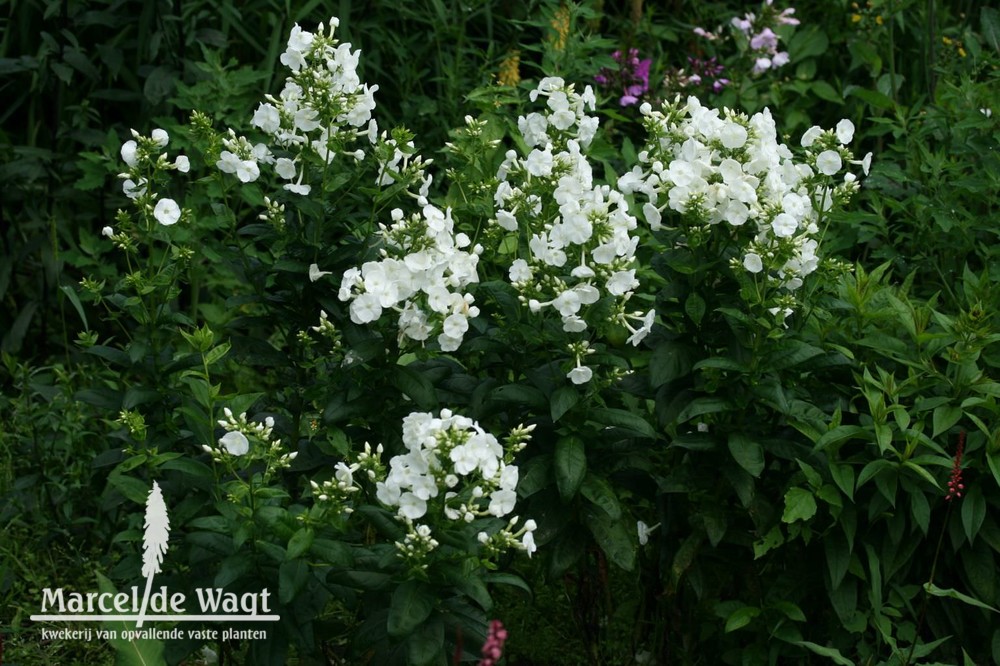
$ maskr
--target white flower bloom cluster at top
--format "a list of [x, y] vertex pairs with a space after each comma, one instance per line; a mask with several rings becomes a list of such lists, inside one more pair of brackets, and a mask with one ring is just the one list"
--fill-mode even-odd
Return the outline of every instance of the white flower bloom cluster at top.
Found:
[[227, 433], [218, 439], [219, 449], [204, 444], [201, 448], [217, 462], [222, 462], [228, 455], [237, 457], [247, 455], [250, 450], [250, 441], [247, 435], [255, 438], [267, 447], [266, 455], [274, 458], [274, 469], [287, 468], [297, 456], [298, 452], [281, 453], [281, 439], [272, 439], [274, 424], [273, 417], [267, 416], [263, 422], [249, 423], [246, 412], [236, 415], [227, 406], [224, 410], [225, 418], [216, 421]]
[[[414, 412], [403, 419], [403, 442], [408, 452], [390, 459], [388, 475], [376, 484], [378, 501], [396, 510], [398, 518], [412, 526], [412, 522], [423, 519], [432, 521], [440, 516], [428, 514], [429, 502], [441, 496], [444, 501], [438, 503], [446, 520], [470, 523], [480, 516], [505, 517], [514, 511], [517, 498], [515, 491], [519, 476], [518, 467], [509, 463], [514, 454], [522, 448], [530, 437], [533, 426], [516, 428], [511, 434], [506, 451], [493, 435], [485, 431], [473, 420], [444, 409], [437, 418], [430, 413]], [[518, 547], [530, 553], [534, 551], [533, 534], [534, 524], [531, 520], [515, 535], [522, 538], [517, 542], [511, 541], [516, 518], [502, 532], [506, 545]], [[426, 546], [430, 537], [430, 527], [418, 524], [414, 531]], [[498, 541], [495, 536], [479, 537], [482, 543]], [[405, 550], [406, 543], [399, 546]]]
[[[163, 226], [172, 226], [180, 220], [183, 211], [174, 199], [160, 198], [149, 190], [146, 176], [152, 168], [169, 169], [187, 173], [190, 169], [190, 161], [186, 155], [178, 155], [172, 163], [164, 150], [169, 142], [169, 133], [159, 127], [152, 131], [150, 137], [145, 137], [133, 129], [131, 133], [133, 138], [125, 142], [120, 149], [120, 155], [128, 170], [117, 175], [123, 180], [123, 192], [128, 198], [152, 212], [153, 219]], [[107, 226], [102, 229], [102, 234], [116, 241], [122, 241], [111, 227]]]
[[867, 176], [871, 155], [857, 162], [846, 145], [853, 139], [854, 125], [843, 119], [832, 132], [815, 126], [804, 134], [801, 145], [806, 149], [805, 162], [796, 161], [791, 149], [777, 140], [777, 130], [768, 109], [749, 117], [727, 110], [723, 112], [703, 106], [696, 97], [664, 105], [662, 112], [653, 110], [648, 103], [640, 107], [649, 136], [645, 149], [639, 154], [640, 165], [620, 178], [617, 185], [625, 193], [642, 193], [650, 200], [642, 206], [644, 217], [654, 231], [661, 227], [661, 214], [668, 208], [680, 214], [685, 226], [727, 227], [729, 233], [745, 239], [738, 262], [752, 274], [764, 273], [768, 279], [791, 292], [801, 286], [804, 278], [819, 267], [818, 248], [819, 222], [832, 205], [845, 203], [858, 188], [857, 177], [851, 172], [836, 180], [845, 162], [861, 166]]
[[344, 273], [339, 293], [340, 301], [351, 301], [350, 316], [355, 324], [367, 324], [378, 320], [386, 308], [398, 312], [399, 340], [407, 339], [422, 343], [437, 333], [437, 341], [443, 351], [450, 352], [458, 350], [469, 327], [469, 319], [479, 314], [472, 295], [463, 291], [466, 287], [478, 281], [477, 265], [483, 248], [478, 244], [472, 247], [470, 238], [464, 233], [455, 233], [450, 209], [443, 211], [427, 203], [420, 212], [405, 218], [402, 209], [394, 209], [391, 214], [394, 223], [389, 227], [380, 224], [384, 246], [381, 261], [369, 261]]
[[[634, 255], [639, 239], [629, 233], [638, 226], [622, 193], [607, 185], [595, 185], [592, 170], [585, 153], [598, 128], [598, 119], [586, 114], [595, 107], [595, 97], [590, 85], [580, 94], [558, 77], [543, 78], [530, 96], [532, 101], [545, 97], [545, 112], [533, 112], [518, 119], [518, 128], [531, 153], [522, 158], [514, 150], [508, 151], [496, 177], [499, 182], [494, 196], [496, 224], [519, 239], [526, 255], [515, 259], [509, 267], [509, 279], [533, 313], [551, 308], [560, 314], [565, 332], [583, 332], [589, 327], [584, 318], [586, 307], [607, 296], [616, 299], [612, 317], [632, 331], [631, 343], [638, 344], [651, 329], [652, 316], [625, 312], [624, 305], [638, 285]], [[629, 324], [629, 318], [643, 322], [638, 330]]]
[[[378, 88], [361, 82], [357, 72], [360, 50], [352, 51], [351, 43], [341, 43], [333, 37], [340, 20], [334, 17], [329, 20], [327, 28], [321, 22], [315, 34], [304, 30], [296, 24], [291, 31], [285, 52], [279, 60], [292, 71], [278, 97], [268, 95], [253, 114], [251, 124], [270, 136], [274, 145], [288, 151], [290, 155], [272, 159], [279, 178], [289, 181], [284, 189], [306, 196], [312, 188], [303, 182], [304, 172], [303, 156], [308, 153], [317, 156], [322, 163], [329, 164], [340, 153], [361, 161], [365, 155], [363, 150], [350, 148], [358, 137], [365, 136], [371, 145], [377, 141], [378, 127], [371, 114], [375, 107], [374, 94]], [[219, 168], [228, 171], [223, 166], [225, 160], [220, 160]]]

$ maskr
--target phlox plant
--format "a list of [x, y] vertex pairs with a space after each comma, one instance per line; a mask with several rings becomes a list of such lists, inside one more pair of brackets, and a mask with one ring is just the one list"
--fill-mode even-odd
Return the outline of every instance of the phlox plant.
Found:
[[[773, 117], [710, 109], [693, 98], [639, 108], [649, 137], [635, 164], [597, 168], [601, 135], [594, 90], [551, 75], [529, 85], [519, 107], [468, 117], [444, 152], [444, 179], [407, 129], [382, 130], [374, 116], [377, 88], [358, 77], [359, 52], [336, 38], [336, 18], [311, 32], [296, 25], [279, 60], [290, 72], [281, 91], [247, 112], [247, 127], [218, 128], [197, 110], [187, 126], [133, 133], [120, 149], [125, 207], [104, 234], [120, 252], [128, 273], [112, 286], [86, 279], [84, 288], [122, 330], [104, 345], [91, 335], [80, 344], [122, 369], [121, 421], [132, 440], [110, 483], [133, 502], [153, 479], [182, 506], [172, 525], [184, 541], [171, 580], [255, 589], [273, 585], [284, 621], [269, 640], [246, 647], [253, 663], [282, 663], [291, 650], [303, 655], [335, 649], [379, 663], [441, 663], [461, 634], [486, 639], [491, 583], [527, 586], [508, 569], [530, 557], [544, 559], [549, 575], [561, 575], [587, 555], [634, 571], [640, 548], [664, 545], [636, 526], [652, 520], [671, 440], [682, 435], [695, 417], [724, 437], [741, 474], [761, 474], [760, 444], [739, 438], [728, 404], [706, 409], [704, 384], [667, 396], [665, 386], [723, 347], [707, 328], [726, 319], [754, 354], [775, 354], [805, 307], [829, 214], [852, 196], [871, 159], [853, 160], [851, 122], [805, 133], [800, 155], [779, 141]], [[670, 359], [662, 351], [684, 335], [692, 338], [687, 357]], [[171, 147], [183, 135], [183, 155]]]
[[[365, 588], [393, 611], [362, 620], [375, 626], [351, 650], [377, 644], [398, 659], [421, 664], [443, 652], [446, 632], [485, 636], [489, 596], [480, 574], [510, 547], [533, 554], [535, 522], [514, 514], [518, 473], [513, 457], [530, 437], [531, 426], [514, 428], [504, 446], [472, 420], [442, 410], [439, 417], [423, 411], [383, 426], [375, 404], [360, 432], [401, 440], [411, 452], [381, 461], [389, 441], [353, 454], [325, 393], [361, 377], [375, 347], [343, 344], [342, 329], [377, 322], [383, 308], [400, 311], [400, 334], [391, 347], [423, 342], [431, 335], [441, 350], [455, 350], [476, 311], [462, 289], [476, 280], [476, 250], [426, 198], [431, 179], [405, 130], [380, 133], [372, 116], [374, 88], [360, 82], [356, 72], [358, 53], [335, 38], [336, 18], [313, 33], [295, 27], [281, 60], [291, 71], [279, 96], [266, 96], [251, 116], [247, 131], [216, 130], [207, 116], [196, 111], [188, 127], [170, 130], [187, 134], [191, 154], [170, 154], [170, 133], [159, 127], [146, 136], [135, 131], [120, 149], [122, 190], [129, 204], [101, 234], [121, 252], [129, 273], [111, 287], [89, 278], [82, 285], [94, 302], [104, 304], [127, 336], [125, 358], [150, 359], [122, 372], [137, 383], [119, 420], [132, 440], [111, 482], [137, 501], [140, 473], [149, 480], [165, 477], [168, 496], [196, 489], [209, 500], [199, 509], [188, 509], [176, 526], [191, 535], [188, 563], [205, 572], [187, 581], [188, 586], [220, 576], [232, 585], [277, 587], [281, 612], [315, 618], [332, 602], [345, 619], [358, 612], [358, 589]], [[355, 257], [371, 253], [373, 260], [345, 270], [340, 293], [325, 309], [316, 304], [298, 311], [274, 270], [298, 264], [300, 289], [330, 275], [322, 251]], [[352, 196], [347, 186], [362, 182], [369, 203], [355, 208], [357, 227], [326, 225], [325, 197]], [[314, 635], [279, 632], [268, 643], [249, 646], [249, 658], [265, 662], [283, 659], [291, 643], [303, 654], [316, 649]], [[257, 418], [247, 414], [288, 371], [311, 377], [283, 394], [299, 404], [297, 410], [274, 398]], [[234, 317], [200, 302], [215, 298], [212, 283], [236, 291], [250, 317]], [[458, 586], [480, 609], [446, 610], [446, 589]], [[114, 346], [88, 336], [80, 341], [93, 354], [121, 361]], [[315, 588], [331, 585], [331, 569], [363, 582], [342, 580], [337, 600]], [[379, 525], [383, 539], [373, 544], [350, 519]], [[404, 220], [401, 208], [385, 209], [405, 197], [420, 210]], [[283, 344], [291, 351], [282, 370], [270, 366]], [[388, 398], [397, 414], [408, 398], [396, 389]], [[186, 186], [171, 177], [200, 171], [206, 175]], [[209, 551], [222, 556], [218, 571], [203, 568]], [[331, 427], [322, 444], [309, 442], [322, 428], [319, 418]], [[380, 212], [394, 223], [373, 234]], [[417, 374], [392, 362], [404, 380]], [[331, 383], [327, 391], [316, 391], [316, 379]], [[378, 575], [351, 570], [377, 565]], [[336, 304], [358, 297], [345, 313]], [[425, 516], [435, 498], [444, 504]], [[242, 355], [242, 369], [227, 359]], [[416, 429], [417, 418], [434, 419]], [[159, 393], [172, 395], [153, 406]]]

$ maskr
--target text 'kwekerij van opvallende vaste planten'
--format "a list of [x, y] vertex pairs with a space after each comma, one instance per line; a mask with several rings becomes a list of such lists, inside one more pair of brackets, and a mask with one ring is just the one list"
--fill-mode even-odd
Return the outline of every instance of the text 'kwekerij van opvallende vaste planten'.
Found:
[[[40, 51], [7, 32], [1, 66], [27, 86], [5, 117], [5, 257], [0, 294], [12, 314], [3, 336], [2, 607], [8, 608], [0, 654], [17, 663], [535, 665], [999, 663], [1000, 450], [995, 206], [1000, 12], [976, 2], [775, 4], [533, 2], [511, 7], [475, 2], [344, 5], [336, 18], [266, 0], [205, 10], [96, 2], [13, 12], [9, 23], [42, 35]], [[51, 137], [31, 98], [53, 103]]]

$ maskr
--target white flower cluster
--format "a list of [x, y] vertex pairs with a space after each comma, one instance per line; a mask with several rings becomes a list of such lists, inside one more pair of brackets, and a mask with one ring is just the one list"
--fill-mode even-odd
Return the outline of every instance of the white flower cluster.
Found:
[[[398, 518], [412, 526], [412, 521], [444, 517], [448, 520], [469, 523], [482, 516], [504, 517], [514, 511], [517, 497], [515, 489], [519, 478], [518, 467], [510, 463], [514, 454], [523, 448], [534, 427], [519, 427], [512, 432], [506, 448], [491, 434], [485, 431], [473, 420], [444, 409], [437, 418], [430, 413], [414, 412], [405, 417], [403, 423], [403, 442], [408, 452], [391, 458], [386, 478], [376, 484], [377, 498], [385, 505], [396, 509]], [[416, 533], [426, 539], [430, 537], [430, 530], [424, 525], [416, 525]], [[442, 500], [433, 504], [441, 509], [441, 516], [428, 512], [430, 504], [438, 497]], [[527, 548], [528, 541], [521, 540], [521, 547]]]
[[236, 135], [233, 129], [228, 129], [228, 135], [221, 140], [225, 149], [221, 151], [219, 159], [216, 163], [217, 168], [224, 173], [234, 174], [243, 183], [248, 183], [256, 181], [260, 175], [259, 163], [274, 164], [275, 160], [268, 147], [262, 143], [253, 144], [245, 137]]
[[[595, 95], [588, 85], [581, 96], [559, 77], [544, 78], [530, 96], [533, 101], [544, 96], [547, 109], [518, 118], [518, 128], [531, 152], [524, 158], [509, 150], [497, 174], [499, 183], [494, 195], [496, 225], [517, 238], [524, 256], [513, 261], [509, 268], [509, 279], [533, 313], [550, 307], [561, 315], [563, 331], [582, 332], [589, 327], [584, 317], [587, 307], [608, 296], [616, 300], [612, 317], [632, 331], [631, 343], [638, 344], [651, 328], [652, 316], [625, 312], [624, 305], [638, 285], [634, 255], [639, 239], [629, 233], [638, 226], [622, 193], [609, 186], [595, 184], [592, 169], [585, 153], [598, 128], [598, 119], [585, 113], [595, 108]], [[629, 317], [644, 322], [638, 331], [628, 323]]]
[[832, 205], [845, 203], [858, 188], [857, 177], [851, 172], [836, 180], [846, 161], [861, 166], [866, 175], [872, 155], [855, 162], [847, 144], [853, 139], [854, 125], [848, 120], [841, 121], [833, 132], [814, 127], [801, 139], [807, 157], [800, 163], [787, 146], [778, 142], [774, 121], [767, 109], [749, 118], [728, 109], [723, 112], [703, 106], [696, 97], [689, 97], [685, 104], [679, 99], [655, 112], [648, 103], [641, 107], [649, 137], [645, 148], [639, 155], [640, 164], [619, 179], [618, 186], [623, 192], [644, 194], [649, 200], [642, 208], [644, 216], [654, 231], [661, 227], [661, 214], [668, 208], [680, 214], [686, 227], [696, 230], [722, 227], [742, 244], [737, 262], [752, 274], [763, 273], [773, 283], [791, 291], [801, 286], [805, 277], [817, 269], [819, 222]]
[[[117, 175], [123, 180], [123, 192], [131, 200], [151, 210], [154, 219], [163, 226], [170, 226], [180, 221], [182, 210], [174, 199], [166, 198], [158, 199], [157, 194], [149, 192], [147, 174], [152, 170], [175, 170], [186, 174], [190, 169], [190, 162], [186, 155], [178, 155], [172, 163], [163, 151], [169, 143], [169, 135], [165, 130], [158, 128], [152, 131], [149, 137], [142, 136], [135, 129], [131, 130], [133, 139], [126, 141], [120, 149], [120, 156], [129, 169]], [[115, 231], [110, 227], [103, 227], [102, 234], [117, 241]]]
[[382, 224], [383, 258], [379, 261], [371, 261], [344, 273], [339, 293], [340, 301], [351, 301], [350, 316], [355, 324], [366, 324], [378, 320], [386, 308], [398, 312], [399, 341], [407, 339], [422, 343], [435, 334], [442, 351], [451, 352], [458, 349], [469, 327], [469, 319], [479, 314], [472, 295], [463, 291], [471, 284], [478, 282], [477, 264], [483, 248], [479, 245], [472, 247], [469, 237], [463, 233], [455, 233], [450, 210], [443, 211], [427, 203], [421, 211], [407, 218], [401, 209], [394, 209], [391, 214], [393, 225], [387, 228]]
[[274, 457], [274, 469], [289, 467], [298, 454], [298, 452], [280, 453], [281, 445], [281, 439], [272, 440], [274, 421], [273, 417], [267, 416], [263, 422], [250, 423], [245, 412], [236, 417], [229, 407], [225, 407], [224, 412], [225, 418], [216, 422], [227, 432], [218, 440], [219, 448], [203, 445], [202, 449], [211, 455], [214, 461], [221, 462], [228, 456], [233, 456], [237, 457], [247, 455], [250, 450], [250, 442], [248, 435], [266, 444], [268, 449], [264, 453], [264, 457]]
[[342, 461], [335, 465], [333, 478], [320, 482], [310, 480], [313, 498], [318, 503], [335, 507], [338, 512], [346, 515], [353, 512], [353, 508], [345, 504], [346, 500], [361, 489], [357, 479], [358, 475], [365, 477], [370, 481], [376, 481], [380, 478], [384, 478], [385, 469], [381, 462], [383, 448], [381, 444], [373, 451], [370, 444], [366, 442], [363, 451], [352, 464]]
[[303, 182], [304, 170], [303, 157], [308, 153], [316, 155], [323, 164], [330, 164], [338, 154], [344, 154], [358, 160], [364, 159], [364, 151], [350, 147], [358, 137], [365, 136], [371, 145], [376, 142], [378, 128], [371, 116], [375, 107], [374, 94], [379, 87], [361, 83], [357, 72], [360, 50], [352, 51], [351, 43], [341, 43], [333, 36], [340, 21], [334, 17], [329, 20], [327, 28], [321, 22], [316, 33], [303, 30], [296, 24], [291, 31], [285, 52], [279, 60], [292, 71], [278, 97], [267, 95], [254, 114], [250, 123], [270, 136], [275, 145], [288, 151], [290, 156], [277, 157], [274, 170], [283, 179], [289, 181], [283, 189], [306, 196], [312, 188]]

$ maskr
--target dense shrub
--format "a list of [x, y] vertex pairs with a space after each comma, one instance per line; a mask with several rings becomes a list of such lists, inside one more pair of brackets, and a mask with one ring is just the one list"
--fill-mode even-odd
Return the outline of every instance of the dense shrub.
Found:
[[[909, 2], [790, 7], [674, 2], [670, 7], [470, 2], [345, 5], [337, 18], [279, 4], [94, 2], [19, 4], [5, 20], [3, 65], [14, 91], [4, 116], [2, 454], [0, 587], [9, 657], [27, 663], [212, 663], [493, 664], [1000, 663], [996, 566], [1000, 472], [993, 206], [998, 177], [996, 65], [1000, 60], [1000, 16], [994, 8]], [[43, 588], [113, 591], [155, 578], [173, 592], [215, 588], [265, 599], [278, 617], [262, 640], [50, 641], [35, 621]]]

